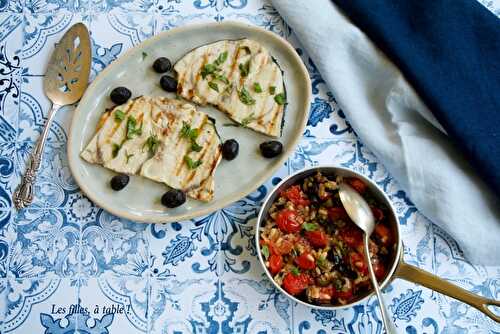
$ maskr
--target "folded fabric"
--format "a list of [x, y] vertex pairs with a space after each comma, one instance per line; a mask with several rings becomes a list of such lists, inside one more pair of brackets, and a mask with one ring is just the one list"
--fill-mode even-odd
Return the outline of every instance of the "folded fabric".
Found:
[[399, 69], [446, 131], [455, 144], [464, 154], [490, 188], [500, 196], [500, 20], [477, 1], [469, 0], [417, 0], [405, 1], [383, 0], [332, 0], [344, 14], [370, 38]]
[[[455, 239], [471, 262], [489, 265], [500, 264], [500, 207], [498, 199], [472, 169], [459, 150], [452, 142], [440, 124], [417, 95], [398, 69], [366, 36], [363, 32], [349, 21], [330, 0], [303, 1], [273, 0], [273, 4], [285, 20], [289, 24], [316, 65], [359, 137], [374, 153], [405, 190], [420, 212], [444, 229]], [[464, 127], [473, 126], [465, 123]]]

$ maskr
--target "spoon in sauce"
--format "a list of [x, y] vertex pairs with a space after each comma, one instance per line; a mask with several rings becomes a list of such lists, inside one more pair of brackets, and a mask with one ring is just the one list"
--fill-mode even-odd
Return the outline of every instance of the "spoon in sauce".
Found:
[[387, 333], [391, 334], [396, 333], [394, 326], [388, 315], [387, 309], [383, 300], [381, 292], [370, 260], [369, 247], [369, 239], [375, 228], [375, 220], [372, 211], [368, 204], [360, 194], [350, 186], [344, 182], [339, 184], [339, 197], [349, 217], [364, 233], [364, 253], [368, 266], [371, 281], [377, 296], [379, 302], [383, 323]]

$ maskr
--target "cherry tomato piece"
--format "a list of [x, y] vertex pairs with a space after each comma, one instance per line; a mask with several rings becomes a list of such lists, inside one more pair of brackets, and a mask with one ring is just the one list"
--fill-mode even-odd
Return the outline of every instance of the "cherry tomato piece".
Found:
[[374, 271], [374, 273], [376, 277], [378, 280], [382, 279], [385, 275], [385, 267], [381, 261], [379, 260], [374, 261], [372, 258], [372, 264]]
[[269, 258], [269, 268], [270, 272], [274, 275], [281, 271], [283, 264], [282, 258], [280, 255], [272, 254]]
[[364, 275], [368, 274], [368, 268], [363, 256], [356, 252], [351, 252], [350, 256], [350, 260], [351, 266]]
[[375, 227], [375, 233], [379, 238], [382, 244], [386, 246], [390, 245], [392, 238], [390, 229], [387, 226], [383, 224], [377, 224]]
[[290, 273], [286, 274], [283, 280], [282, 285], [285, 290], [292, 295], [297, 295], [304, 291], [309, 285], [311, 281], [310, 277], [306, 274], [302, 273], [298, 275], [294, 275], [293, 273]]
[[354, 248], [362, 247], [363, 245], [363, 235], [362, 231], [357, 227], [352, 225], [343, 229], [340, 233], [340, 235], [343, 240], [349, 247]]
[[337, 291], [336, 294], [338, 298], [343, 300], [347, 302], [353, 297], [353, 292], [352, 288], [350, 288], [344, 291]]
[[298, 205], [306, 206], [310, 204], [310, 200], [306, 199], [299, 185], [295, 185], [291, 187], [282, 192], [282, 195], [292, 202], [293, 204]]
[[380, 221], [384, 218], [384, 214], [382, 210], [378, 208], [374, 207], [371, 207], [371, 210], [376, 221]]
[[315, 230], [317, 231], [306, 231], [305, 236], [310, 243], [313, 247], [322, 248], [326, 247], [328, 244], [328, 237], [325, 232], [324, 232], [320, 230]]
[[328, 216], [331, 221], [342, 220], [348, 220], [349, 218], [348, 214], [347, 213], [343, 207], [335, 207], [328, 209]]
[[348, 178], [347, 181], [351, 187], [353, 187], [358, 193], [363, 194], [367, 189], [367, 187], [365, 183], [359, 179], [357, 178]]
[[277, 214], [276, 222], [280, 230], [286, 233], [295, 233], [301, 230], [301, 226], [303, 221], [296, 211], [288, 209], [283, 209]]
[[277, 254], [285, 255], [290, 253], [293, 248], [294, 244], [291, 240], [283, 239], [284, 240], [280, 240], [275, 244], [274, 249], [275, 249]]
[[315, 268], [316, 267], [316, 263], [314, 257], [309, 252], [305, 252], [298, 256], [295, 260], [295, 261], [300, 268], [306, 270], [311, 270]]
[[335, 287], [331, 286], [326, 286], [328, 287], [324, 287], [320, 288], [320, 299], [323, 300], [331, 300], [336, 295], [336, 291]]

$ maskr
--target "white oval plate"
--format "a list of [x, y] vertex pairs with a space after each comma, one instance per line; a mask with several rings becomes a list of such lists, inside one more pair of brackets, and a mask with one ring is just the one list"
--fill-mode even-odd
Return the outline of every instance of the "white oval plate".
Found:
[[[160, 33], [128, 51], [100, 73], [87, 90], [74, 113], [68, 143], [68, 152], [69, 164], [73, 176], [83, 192], [95, 203], [115, 215], [132, 220], [151, 223], [179, 221], [208, 214], [246, 196], [267, 180], [284, 162], [293, 151], [304, 130], [308, 115], [311, 85], [307, 70], [293, 47], [278, 35], [256, 27], [234, 22], [225, 22], [185, 26]], [[277, 60], [284, 73], [288, 104], [285, 113], [285, 121], [281, 141], [284, 146], [284, 153], [275, 159], [264, 159], [259, 152], [259, 143], [272, 139], [249, 129], [221, 126], [231, 122], [227, 116], [211, 107], [198, 107], [216, 119], [216, 125], [223, 141], [235, 137], [241, 146], [238, 157], [232, 161], [222, 160], [215, 174], [215, 196], [211, 202], [205, 203], [189, 199], [183, 206], [173, 209], [167, 209], [161, 205], [160, 198], [167, 189], [165, 185], [136, 176], [132, 176], [127, 188], [115, 193], [109, 186], [109, 182], [114, 173], [100, 166], [90, 164], [81, 159], [79, 155], [94, 134], [99, 117], [107, 107], [113, 106], [109, 96], [110, 91], [117, 86], [127, 86], [135, 96], [143, 95], [175, 97], [172, 93], [167, 93], [159, 87], [160, 75], [154, 72], [151, 67], [154, 60], [161, 56], [166, 56], [174, 63], [189, 51], [202, 45], [225, 39], [239, 39], [245, 37], [256, 40], [266, 47]]]

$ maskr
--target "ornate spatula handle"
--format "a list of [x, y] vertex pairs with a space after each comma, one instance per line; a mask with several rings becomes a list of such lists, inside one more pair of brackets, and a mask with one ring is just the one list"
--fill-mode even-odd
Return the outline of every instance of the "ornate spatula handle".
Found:
[[51, 124], [56, 113], [60, 109], [61, 105], [54, 104], [49, 112], [48, 118], [41, 135], [38, 140], [30, 157], [30, 161], [23, 177], [20, 185], [13, 195], [13, 201], [17, 209], [21, 209], [27, 207], [32, 203], [34, 195], [34, 186], [37, 174], [41, 166], [45, 144], [47, 140]]

